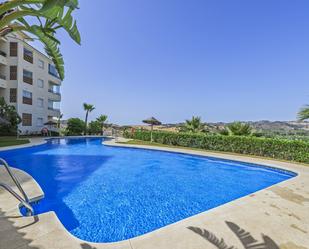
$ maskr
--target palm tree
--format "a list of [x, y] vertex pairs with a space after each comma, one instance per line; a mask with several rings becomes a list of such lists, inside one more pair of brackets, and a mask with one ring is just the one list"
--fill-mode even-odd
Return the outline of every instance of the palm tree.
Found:
[[298, 117], [299, 121], [303, 121], [309, 119], [309, 105], [304, 106], [303, 109], [302, 107], [298, 113]]
[[[78, 0], [61, 0], [63, 1], [55, 0], [10, 0], [0, 3], [0, 38], [5, 36], [11, 33], [20, 31], [29, 33], [44, 44], [46, 53], [51, 57], [61, 79], [64, 79], [64, 63], [62, 55], [59, 49], [60, 42], [56, 37], [56, 33], [58, 29], [64, 29], [76, 43], [80, 44], [81, 38], [75, 20], [73, 19], [72, 12], [78, 8]], [[31, 20], [31, 23], [28, 23], [27, 19]]]
[[89, 112], [91, 112], [95, 109], [94, 105], [89, 104], [85, 103], [83, 105], [84, 110], [86, 111], [85, 122], [84, 134], [86, 135], [87, 133], [87, 128], [88, 116]]
[[57, 124], [58, 129], [60, 129], [61, 122], [61, 118], [62, 119], [64, 114], [61, 113], [58, 117]]
[[103, 135], [103, 131], [104, 125], [108, 117], [107, 115], [101, 115], [96, 119], [97, 121], [98, 122], [99, 122], [101, 126], [101, 135]]
[[245, 123], [237, 122], [233, 122], [227, 126], [228, 129], [232, 135], [241, 136], [248, 136], [252, 134], [252, 129], [250, 125]]
[[205, 124], [203, 124], [200, 117], [193, 116], [191, 120], [186, 120], [184, 126], [180, 128], [182, 132], [188, 132], [193, 133], [204, 132], [205, 130]]

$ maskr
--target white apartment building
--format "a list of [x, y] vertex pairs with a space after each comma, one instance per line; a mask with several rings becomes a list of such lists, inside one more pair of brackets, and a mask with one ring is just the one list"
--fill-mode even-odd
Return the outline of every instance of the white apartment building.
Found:
[[61, 81], [51, 59], [25, 42], [25, 38], [29, 38], [23, 33], [9, 34], [6, 38], [0, 39], [0, 97], [4, 97], [7, 104], [14, 105], [23, 122], [18, 126], [22, 134], [35, 134], [40, 133], [46, 122], [50, 120], [60, 117], [60, 106], [61, 96], [60, 91]]

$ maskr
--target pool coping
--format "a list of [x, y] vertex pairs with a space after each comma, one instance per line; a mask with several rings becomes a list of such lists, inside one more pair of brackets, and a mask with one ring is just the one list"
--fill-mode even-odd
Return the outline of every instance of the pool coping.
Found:
[[[309, 219], [306, 215], [309, 211], [309, 168], [298, 164], [244, 156], [198, 151], [187, 149], [161, 147], [126, 144], [118, 144], [114, 139], [103, 142], [107, 146], [113, 146], [131, 148], [148, 149], [211, 157], [257, 164], [283, 169], [297, 173], [297, 176], [254, 193], [240, 198], [225, 204], [137, 237], [123, 241], [111, 243], [93, 243], [81, 240], [70, 234], [63, 226], [53, 211], [36, 216], [39, 221], [33, 224], [33, 217], [20, 217], [17, 202], [1, 191], [0, 198], [4, 198], [7, 204], [3, 206], [0, 201], [0, 210], [3, 214], [0, 222], [9, 221], [15, 225], [4, 231], [0, 228], [0, 241], [6, 238], [10, 233], [15, 234], [17, 230], [25, 233], [26, 241], [20, 244], [6, 245], [5, 249], [16, 248], [112, 248], [142, 249], [175, 248], [193, 249], [202, 248], [216, 248], [205, 238], [205, 229], [215, 234], [220, 238], [224, 238], [226, 244], [235, 246], [239, 249], [243, 248], [240, 242], [227, 225], [226, 221], [231, 221], [238, 226], [248, 231], [261, 242], [263, 238], [260, 233], [266, 234], [283, 249], [306, 249], [309, 244]], [[33, 198], [40, 196], [39, 186], [32, 177], [27, 176], [31, 178], [28, 189], [32, 189], [34, 194]], [[17, 147], [26, 147], [38, 145], [38, 142]], [[38, 230], [42, 232], [34, 234], [33, 231]], [[47, 142], [42, 138], [41, 144]], [[21, 174], [27, 175], [27, 173], [20, 171]], [[7, 208], [9, 201], [11, 208]], [[28, 223], [32, 224], [25, 227]]]

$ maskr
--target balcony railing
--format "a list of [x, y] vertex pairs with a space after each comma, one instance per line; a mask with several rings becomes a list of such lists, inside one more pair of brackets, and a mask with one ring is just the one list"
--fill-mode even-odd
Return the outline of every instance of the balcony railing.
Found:
[[23, 97], [23, 104], [32, 105], [32, 98]]
[[59, 109], [52, 107], [48, 107], [48, 110], [60, 112], [60, 109]]
[[55, 66], [50, 64], [49, 63], [49, 67], [48, 70], [49, 74], [59, 79], [60, 79], [58, 72]]
[[48, 93], [49, 92], [53, 94], [60, 95], [58, 96], [62, 95], [60, 93], [55, 91], [52, 89], [48, 89]]
[[17, 80], [17, 72], [10, 72], [10, 80]]
[[33, 83], [33, 78], [27, 77], [28, 76], [23, 76], [23, 80], [24, 82], [32, 85]]
[[24, 60], [27, 61], [28, 61], [28, 62], [33, 64], [33, 56], [29, 55], [24, 53]]
[[6, 76], [1, 74], [0, 75], [0, 79], [5, 80], [6, 80]]
[[7, 54], [4, 52], [0, 50], [0, 55], [4, 57], [7, 57]]

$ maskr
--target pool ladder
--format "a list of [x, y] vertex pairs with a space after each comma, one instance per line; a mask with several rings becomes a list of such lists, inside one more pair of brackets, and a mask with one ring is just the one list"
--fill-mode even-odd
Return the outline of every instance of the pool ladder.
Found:
[[8, 185], [0, 182], [0, 187], [4, 188], [6, 190], [20, 202], [26, 209], [26, 216], [30, 216], [34, 215], [34, 211], [30, 203], [29, 199], [18, 180], [14, 174], [11, 170], [9, 165], [8, 164], [4, 159], [0, 158], [0, 163], [3, 165], [13, 181], [22, 195], [24, 197], [22, 197], [17, 193]]

